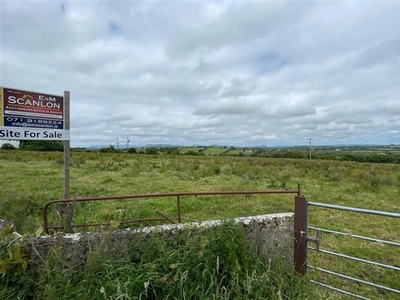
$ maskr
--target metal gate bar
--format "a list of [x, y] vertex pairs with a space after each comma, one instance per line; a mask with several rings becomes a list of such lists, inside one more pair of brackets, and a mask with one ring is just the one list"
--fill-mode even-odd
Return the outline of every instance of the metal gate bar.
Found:
[[334, 291], [349, 296], [359, 299], [366, 300], [372, 300], [369, 298], [367, 298], [350, 292], [337, 288], [324, 284], [323, 283], [312, 280], [310, 280], [310, 282], [320, 286]]
[[336, 205], [314, 202], [307, 201], [309, 206], [313, 206], [327, 208], [352, 212], [367, 214], [374, 215], [383, 216], [387, 217], [400, 218], [400, 214], [398, 213], [387, 212], [381, 211], [364, 209], [349, 207]]
[[308, 247], [307, 249], [316, 251], [322, 253], [328, 254], [330, 255], [348, 259], [355, 261], [364, 263], [380, 267], [393, 270], [395, 271], [399, 271], [400, 273], [400, 268], [372, 261], [359, 258], [338, 253], [326, 250], [321, 249], [317, 250], [317, 249], [312, 247]]
[[350, 280], [359, 283], [363, 284], [380, 289], [385, 290], [390, 292], [395, 293], [400, 295], [400, 291], [395, 289], [394, 289], [384, 286], [376, 284], [346, 275], [331, 271], [327, 270], [317, 267], [310, 265], [308, 267], [325, 273], [331, 275], [336, 276], [340, 278]]
[[378, 243], [385, 244], [387, 245], [400, 247], [400, 243], [384, 240], [373, 238], [357, 235], [330, 230], [316, 227], [309, 226], [308, 228], [314, 230], [333, 234], [338, 235], [350, 237]]

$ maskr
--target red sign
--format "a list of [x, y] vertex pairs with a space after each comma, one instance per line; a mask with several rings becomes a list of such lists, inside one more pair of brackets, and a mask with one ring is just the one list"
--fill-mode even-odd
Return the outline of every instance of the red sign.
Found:
[[64, 115], [63, 97], [39, 93], [18, 90], [6, 88], [3, 89], [3, 100], [4, 102], [3, 107], [4, 117], [11, 116], [34, 118], [63, 121]]

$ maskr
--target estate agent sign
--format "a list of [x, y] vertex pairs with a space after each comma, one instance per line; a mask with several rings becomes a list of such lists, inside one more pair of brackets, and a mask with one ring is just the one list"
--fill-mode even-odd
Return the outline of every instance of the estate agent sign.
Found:
[[69, 128], [65, 128], [65, 105], [63, 96], [53, 95], [47, 94], [0, 87], [0, 139], [13, 140], [70, 140], [70, 135]]
[[69, 199], [70, 168], [70, 91], [64, 91], [64, 96], [52, 95], [9, 88], [4, 87], [0, 87], [0, 140], [56, 140], [63, 141], [64, 147], [64, 199]]

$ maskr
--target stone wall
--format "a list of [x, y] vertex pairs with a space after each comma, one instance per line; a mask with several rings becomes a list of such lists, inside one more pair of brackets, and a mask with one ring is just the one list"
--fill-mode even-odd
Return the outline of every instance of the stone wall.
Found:
[[[132, 230], [128, 229], [120, 230], [77, 234], [56, 235], [35, 237], [21, 240], [25, 250], [30, 260], [30, 266], [34, 268], [42, 265], [49, 255], [53, 252], [57, 253], [56, 257], [59, 261], [62, 268], [73, 268], [84, 266], [90, 252], [95, 251], [106, 254], [108, 259], [116, 259], [124, 257], [129, 251], [130, 245], [135, 242], [135, 238], [138, 239], [138, 235], [145, 236], [150, 236], [155, 233], [161, 233], [173, 236], [185, 230], [194, 230], [197, 228], [212, 228], [220, 225], [223, 221], [216, 220], [197, 223], [191, 223], [168, 225], [155, 226]], [[293, 235], [294, 213], [281, 213], [279, 214], [273, 214], [239, 218], [234, 219], [234, 223], [239, 224], [244, 228], [247, 242], [252, 250], [260, 255], [267, 254], [274, 260], [282, 260], [292, 265], [293, 257]]]

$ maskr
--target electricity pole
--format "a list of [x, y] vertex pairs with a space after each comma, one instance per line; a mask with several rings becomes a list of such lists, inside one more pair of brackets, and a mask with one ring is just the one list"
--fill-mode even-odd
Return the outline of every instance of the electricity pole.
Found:
[[309, 142], [309, 157], [310, 161], [312, 158], [311, 154], [312, 148], [312, 140], [310, 137]]
[[117, 138], [117, 149], [119, 149], [119, 138]]
[[126, 139], [126, 149], [127, 153], [129, 149], [129, 143], [130, 141], [128, 136]]

